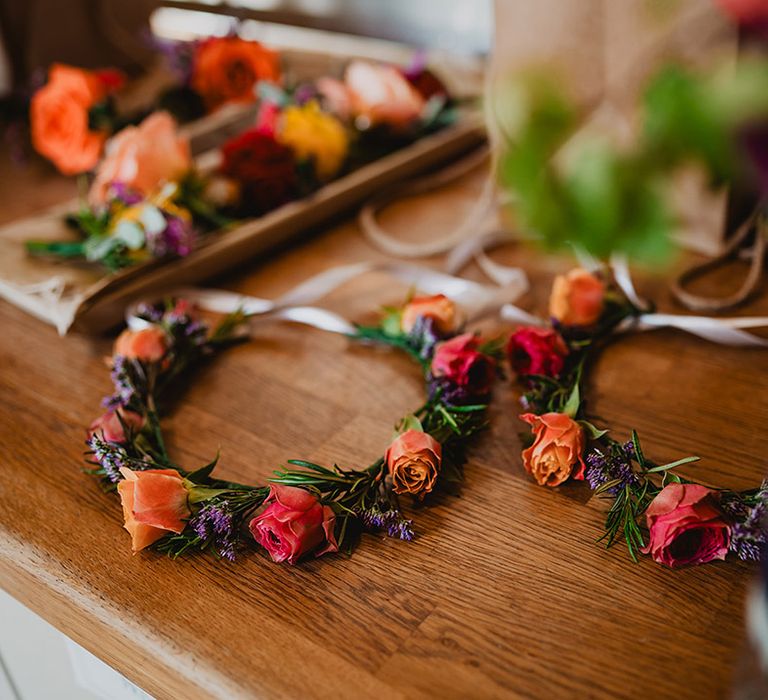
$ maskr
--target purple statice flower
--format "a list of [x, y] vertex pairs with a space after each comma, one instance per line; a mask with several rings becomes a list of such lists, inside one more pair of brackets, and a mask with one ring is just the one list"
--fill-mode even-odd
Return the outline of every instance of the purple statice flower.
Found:
[[189, 255], [194, 246], [195, 240], [194, 230], [190, 224], [181, 218], [165, 213], [167, 227], [158, 233], [147, 233], [147, 248], [154, 257], [161, 257], [167, 254], [171, 254], [183, 257]]
[[131, 206], [137, 204], [143, 200], [143, 196], [138, 192], [132, 189], [124, 183], [115, 181], [110, 183], [109, 188], [109, 195], [110, 199], [115, 200], [126, 206]]
[[293, 96], [296, 103], [301, 106], [314, 99], [317, 99], [318, 95], [317, 88], [311, 83], [303, 83], [296, 88]]
[[164, 308], [162, 304], [154, 304], [142, 303], [137, 306], [136, 313], [137, 316], [152, 323], [159, 323], [163, 318], [164, 312]]
[[147, 31], [146, 41], [150, 47], [166, 59], [166, 64], [181, 84], [188, 84], [191, 80], [195, 57], [200, 41], [179, 41], [163, 39]]
[[431, 401], [439, 397], [441, 402], [448, 405], [459, 406], [477, 403], [487, 402], [489, 394], [481, 394], [471, 391], [470, 387], [463, 387], [445, 377], [435, 377], [430, 375], [427, 382], [428, 395]]
[[632, 467], [632, 460], [634, 456], [634, 447], [631, 442], [618, 446], [613, 446], [607, 453], [599, 448], [592, 449], [586, 456], [587, 467], [585, 473], [585, 478], [592, 489], [596, 489], [608, 482], [618, 480], [619, 484], [607, 490], [610, 494], [614, 495], [627, 485], [634, 485], [638, 483], [638, 478]]
[[230, 561], [235, 561], [235, 550], [238, 539], [238, 526], [227, 501], [223, 501], [219, 503], [211, 503], [204, 505], [190, 521], [190, 525], [200, 539], [211, 543], [220, 556]]
[[121, 480], [120, 468], [127, 465], [125, 461], [127, 456], [124, 450], [119, 444], [107, 441], [95, 433], [87, 439], [86, 443], [92, 452], [94, 459], [103, 470], [106, 477], [110, 481], [115, 483]]
[[732, 520], [730, 545], [729, 549], [741, 559], [749, 561], [758, 561], [761, 557], [761, 551], [768, 543], [768, 534], [766, 530], [768, 526], [768, 483], [764, 482], [759, 492], [755, 503], [748, 503], [738, 494], [730, 494], [721, 498], [721, 506], [725, 512]]
[[402, 72], [405, 77], [410, 80], [414, 80], [426, 70], [427, 66], [427, 51], [420, 49], [414, 52], [409, 63]]
[[102, 404], [105, 408], [112, 410], [118, 408], [127, 406], [131, 401], [134, 395], [135, 391], [130, 375], [130, 363], [124, 356], [118, 355], [113, 356], [113, 365], [110, 375], [115, 388], [115, 393], [103, 399]]
[[385, 530], [388, 536], [411, 542], [415, 535], [413, 528], [413, 521], [403, 517], [402, 513], [397, 509], [390, 509], [382, 511], [378, 504], [369, 508], [357, 510], [356, 514], [366, 530]]
[[424, 359], [428, 359], [433, 355], [436, 344], [441, 339], [441, 335], [438, 333], [434, 319], [428, 317], [420, 316], [416, 321], [408, 336], [409, 343], [418, 350], [420, 357]]
[[171, 309], [164, 314], [162, 318], [162, 322], [168, 329], [170, 333], [176, 337], [182, 337], [194, 345], [202, 345], [206, 342], [208, 333], [208, 326], [203, 322], [195, 318], [192, 314], [193, 307], [188, 303], [183, 300], [178, 300]]

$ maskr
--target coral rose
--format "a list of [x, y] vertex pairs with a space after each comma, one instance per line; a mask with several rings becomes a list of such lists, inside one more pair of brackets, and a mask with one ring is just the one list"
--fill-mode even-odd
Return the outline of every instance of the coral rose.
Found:
[[291, 148], [299, 160], [313, 159], [316, 176], [322, 180], [329, 179], [339, 171], [346, 157], [348, 150], [348, 139], [344, 127], [335, 117], [321, 111], [316, 101], [311, 101], [302, 106], [289, 106], [282, 112], [277, 137], [279, 142]]
[[702, 485], [671, 483], [664, 487], [651, 503], [646, 511], [646, 518], [649, 531], [649, 544], [642, 551], [650, 554], [656, 562], [671, 567], [702, 564], [717, 559], [725, 559], [730, 544], [730, 529], [724, 520], [715, 500], [716, 493]]
[[547, 413], [539, 416], [532, 414], [522, 414], [520, 419], [530, 424], [535, 438], [533, 445], [522, 452], [523, 464], [527, 472], [533, 475], [539, 485], [556, 486], [562, 483], [571, 476], [576, 479], [583, 479], [585, 467], [582, 456], [585, 444], [583, 430], [575, 421], [565, 414], [555, 413]]
[[119, 418], [116, 411], [109, 411], [93, 421], [89, 428], [89, 437], [95, 434], [101, 437], [108, 442], [123, 444], [127, 440], [123, 426], [124, 423], [130, 430], [137, 431], [141, 429], [144, 423], [143, 417], [139, 414], [133, 411], [121, 409]]
[[345, 72], [345, 83], [349, 93], [353, 113], [359, 117], [363, 117], [370, 125], [386, 125], [396, 129], [403, 129], [418, 119], [425, 105], [423, 98], [398, 69], [392, 66], [374, 64], [358, 60], [350, 63]]
[[95, 178], [88, 197], [93, 205], [103, 204], [107, 199], [110, 186], [116, 182], [146, 197], [166, 182], [178, 179], [193, 166], [188, 140], [178, 134], [175, 122], [168, 112], [155, 112], [149, 116], [138, 126], [129, 126], [119, 132], [108, 142], [104, 158], [97, 168]]
[[83, 173], [93, 168], [98, 162], [106, 137], [106, 132], [90, 130], [89, 121], [89, 111], [92, 106], [106, 97], [105, 84], [93, 73], [66, 65], [54, 64], [50, 69], [48, 82], [33, 95], [30, 106], [31, 137], [34, 148], [42, 155], [52, 161], [59, 171], [66, 175]]
[[590, 326], [598, 321], [603, 310], [604, 305], [605, 285], [597, 276], [585, 270], [577, 268], [564, 275], [557, 276], [554, 282], [550, 299], [550, 315], [564, 325], [569, 326]]
[[188, 491], [180, 474], [175, 470], [153, 469], [141, 471], [134, 471], [124, 467], [119, 470], [125, 479], [118, 483], [118, 491], [122, 504], [125, 522], [124, 527], [131, 534], [133, 551], [137, 552], [152, 544], [169, 532], [180, 533], [184, 530], [187, 520], [191, 515], [188, 500]]
[[430, 434], [414, 429], [410, 429], [396, 437], [387, 450], [384, 457], [393, 485], [393, 490], [398, 494], [409, 493], [423, 499], [425, 495], [433, 490], [439, 473], [442, 453], [441, 445]]
[[297, 178], [293, 151], [286, 146], [277, 142], [272, 136], [265, 134], [254, 128], [247, 131], [227, 142], [222, 148], [223, 162], [220, 170], [222, 174], [234, 180], [239, 184], [241, 193], [240, 207], [244, 215], [259, 215], [271, 210], [293, 199], [297, 192]]
[[118, 337], [115, 342], [113, 354], [122, 356], [131, 359], [136, 359], [147, 362], [155, 362], [160, 360], [166, 353], [168, 340], [163, 329], [157, 326], [152, 326], [136, 331], [126, 328]]
[[490, 391], [495, 374], [495, 362], [493, 358], [479, 351], [479, 339], [471, 333], [466, 333], [440, 343], [436, 346], [431, 365], [431, 372], [434, 377], [446, 379], [474, 395], [483, 395]]
[[266, 509], [250, 521], [249, 528], [255, 540], [267, 550], [273, 561], [294, 564], [304, 555], [313, 552], [317, 556], [339, 550], [334, 534], [335, 516], [331, 508], [320, 503], [316, 496], [304, 489], [294, 487], [272, 484], [266, 501]]
[[277, 53], [254, 41], [249, 41], [234, 37], [215, 37], [202, 42], [196, 52], [191, 82], [192, 88], [200, 94], [209, 111], [229, 102], [247, 103], [256, 100], [254, 88], [257, 82], [261, 80], [276, 82], [280, 79], [279, 61]]
[[531, 326], [519, 328], [510, 336], [507, 347], [507, 351], [510, 363], [514, 371], [519, 375], [541, 375], [549, 377], [557, 377], [564, 368], [564, 359], [568, 353], [568, 348], [559, 333], [552, 329], [545, 329]]
[[401, 328], [406, 334], [411, 332], [419, 318], [427, 318], [433, 320], [435, 330], [443, 335], [454, 330], [456, 323], [456, 306], [449, 298], [442, 294], [431, 296], [414, 298], [403, 308], [401, 319]]

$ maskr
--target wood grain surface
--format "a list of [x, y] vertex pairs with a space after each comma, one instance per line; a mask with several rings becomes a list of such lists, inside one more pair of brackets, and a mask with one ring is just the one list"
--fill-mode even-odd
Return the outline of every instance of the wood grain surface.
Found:
[[[674, 572], [646, 560], [634, 565], [623, 550], [596, 546], [605, 507], [582, 483], [549, 490], [536, 486], [521, 467], [517, 391], [508, 381], [495, 394], [492, 428], [472, 448], [461, 497], [441, 497], [413, 510], [419, 537], [411, 544], [365, 534], [354, 557], [330, 556], [291, 568], [274, 564], [254, 549], [233, 565], [206, 556], [173, 562], [151, 552], [132, 556], [117, 500], [80, 471], [85, 427], [99, 412], [99, 401], [111, 386], [104, 361], [112, 338], [58, 337], [53, 330], [2, 301], [0, 321], [0, 586], [158, 698], [647, 698], [718, 698], [730, 694], [744, 650], [743, 600], [755, 567], [733, 561]], [[386, 446], [394, 421], [421, 401], [418, 368], [395, 352], [359, 347], [339, 337], [288, 324], [260, 325], [251, 342], [226, 352], [201, 370], [167, 420], [172, 450], [185, 465], [203, 464], [221, 447], [220, 475], [237, 480], [262, 480], [289, 457], [353, 467], [369, 464]], [[755, 486], [764, 474], [768, 352], [718, 347], [671, 330], [618, 339], [599, 358], [589, 391], [591, 413], [606, 418], [619, 436], [636, 427], [653, 458], [661, 461], [694, 453], [704, 459], [686, 472], [713, 484], [735, 487]], [[267, 297], [277, 296], [310, 275], [339, 264], [381, 258], [363, 239], [351, 219], [310, 234], [302, 242], [214, 281], [218, 286]], [[399, 203], [385, 212], [385, 224], [410, 236], [433, 236], [471, 207], [480, 179], [475, 176], [439, 193]], [[6, 221], [70, 195], [69, 186], [36, 162], [15, 171], [5, 158], [1, 167], [0, 218]], [[335, 292], [326, 305], [361, 320], [380, 304], [398, 302], [403, 291], [374, 275]], [[495, 254], [500, 261], [522, 263], [529, 271], [534, 287], [522, 305], [543, 312], [552, 276], [571, 262], [511, 245]], [[676, 311], [665, 290], [664, 277], [646, 277], [640, 287], [665, 309]], [[739, 313], [768, 312], [765, 297]], [[713, 282], [721, 291], [734, 281], [725, 274]]]

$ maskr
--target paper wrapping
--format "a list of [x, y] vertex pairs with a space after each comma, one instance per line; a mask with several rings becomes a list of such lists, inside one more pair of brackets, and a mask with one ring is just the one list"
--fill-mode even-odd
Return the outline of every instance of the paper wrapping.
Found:
[[[0, 227], [0, 296], [56, 327], [62, 335], [72, 328], [88, 332], [102, 331], [120, 322], [127, 305], [135, 298], [156, 297], [175, 287], [196, 283], [234, 267], [342, 211], [347, 210], [387, 187], [440, 165], [472, 149], [484, 140], [485, 134], [481, 114], [468, 109], [456, 124], [424, 138], [326, 185], [307, 197], [287, 204], [257, 219], [246, 220], [229, 230], [207, 236], [201, 246], [185, 258], [149, 261], [110, 275], [97, 265], [27, 256], [24, 246], [26, 240], [74, 240], [76, 235], [64, 225], [64, 214], [78, 209], [78, 201], [67, 202], [52, 209]], [[208, 169], [217, 152], [211, 149], [254, 122], [255, 107], [230, 106], [185, 127], [191, 141], [200, 169]], [[280, 54], [292, 75], [305, 79], [339, 72], [349, 58], [303, 51], [285, 51]], [[446, 82], [452, 93], [466, 96], [479, 93], [482, 73], [465, 61], [453, 72], [442, 61]], [[400, 49], [390, 60], [405, 63], [410, 53]]]

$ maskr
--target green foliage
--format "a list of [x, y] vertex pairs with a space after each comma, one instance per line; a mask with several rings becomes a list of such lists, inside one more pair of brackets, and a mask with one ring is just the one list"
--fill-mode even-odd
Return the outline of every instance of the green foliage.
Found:
[[601, 259], [618, 250], [639, 261], [654, 262], [665, 260], [671, 250], [670, 235], [676, 223], [666, 199], [674, 175], [684, 166], [694, 163], [701, 165], [713, 187], [747, 176], [749, 169], [738, 143], [739, 131], [743, 126], [768, 117], [768, 62], [749, 62], [728, 73], [724, 71], [703, 76], [674, 65], [666, 66], [651, 80], [643, 97], [640, 136], [633, 148], [619, 149], [603, 137], [578, 134], [580, 120], [564, 93], [550, 77], [528, 74], [508, 86], [507, 105], [512, 130], [500, 162], [500, 183], [512, 192], [515, 212], [524, 227], [539, 235], [546, 246], [557, 249], [575, 243]]

